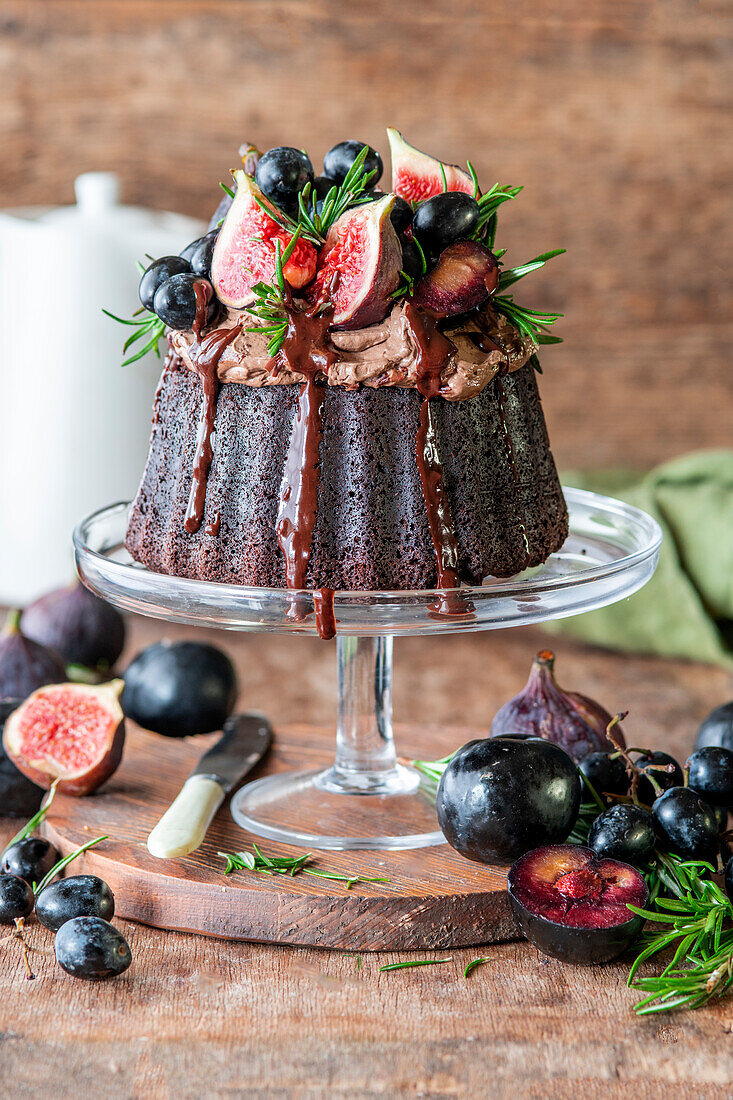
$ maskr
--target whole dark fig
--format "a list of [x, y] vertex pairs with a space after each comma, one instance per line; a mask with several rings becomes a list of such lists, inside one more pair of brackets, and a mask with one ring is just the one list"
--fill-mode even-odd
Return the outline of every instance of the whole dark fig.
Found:
[[67, 664], [74, 664], [94, 668], [111, 669], [122, 652], [125, 636], [124, 620], [118, 611], [77, 582], [71, 586], [55, 590], [39, 598], [24, 611], [21, 622], [22, 628], [28, 637], [57, 651]]
[[[550, 650], [543, 650], [534, 658], [528, 681], [524, 690], [499, 709], [492, 723], [491, 736], [503, 736], [513, 733], [525, 733], [544, 738], [561, 746], [577, 763], [593, 752], [608, 752], [613, 748], [606, 735], [606, 730], [613, 717], [602, 706], [584, 695], [563, 690], [557, 683], [554, 673], [555, 656]], [[615, 724], [614, 733], [620, 745], [626, 746], [620, 726]]]
[[[35, 814], [40, 807], [45, 791], [21, 773], [7, 755], [0, 742], [0, 816], [29, 818]], [[2, 735], [6, 719], [22, 702], [18, 699], [0, 701], [0, 739]]]
[[8, 615], [4, 632], [0, 638], [0, 699], [23, 699], [39, 687], [64, 681], [66, 677], [65, 665], [59, 654], [26, 636], [20, 629], [20, 612], [12, 609]]

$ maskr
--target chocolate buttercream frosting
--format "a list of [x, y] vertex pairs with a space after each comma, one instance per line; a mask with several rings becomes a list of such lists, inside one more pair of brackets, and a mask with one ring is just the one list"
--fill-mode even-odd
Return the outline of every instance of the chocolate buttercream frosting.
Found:
[[[398, 303], [381, 323], [353, 331], [333, 331], [327, 335], [334, 352], [321, 376], [330, 385], [353, 389], [359, 386], [418, 388], [420, 351], [408, 318], [409, 303]], [[496, 376], [520, 369], [537, 349], [534, 343], [524, 337], [504, 318], [488, 305], [452, 327], [447, 322], [443, 328], [453, 347], [442, 368], [438, 394], [449, 400], [464, 400], [479, 394]], [[220, 330], [242, 325], [242, 330], [226, 346], [217, 365], [218, 380], [223, 383], [237, 383], [255, 387], [304, 383], [307, 377], [267, 354], [267, 335], [246, 331], [249, 315], [240, 310], [231, 310], [216, 326]], [[196, 340], [192, 331], [170, 331], [169, 338], [172, 349], [189, 369], [196, 370], [190, 351]]]

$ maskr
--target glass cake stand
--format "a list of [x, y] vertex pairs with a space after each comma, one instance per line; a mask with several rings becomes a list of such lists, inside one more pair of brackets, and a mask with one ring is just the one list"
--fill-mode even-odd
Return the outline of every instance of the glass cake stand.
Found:
[[[481, 586], [461, 587], [451, 599], [437, 591], [337, 592], [333, 601], [337, 628], [338, 710], [335, 762], [328, 769], [278, 773], [244, 785], [231, 800], [233, 820], [248, 831], [273, 840], [314, 849], [412, 849], [443, 843], [432, 798], [415, 769], [397, 763], [393, 736], [391, 706], [392, 650], [394, 636], [461, 633], [531, 624], [571, 616], [628, 598], [648, 581], [656, 568], [662, 535], [659, 525], [644, 512], [611, 498], [576, 489], [565, 489], [571, 529], [563, 548], [542, 565], [509, 579], [488, 578]], [[179, 623], [244, 631], [316, 634], [313, 592], [248, 587], [187, 579], [153, 573], [131, 560], [123, 545], [129, 505], [123, 502], [97, 511], [80, 522], [74, 533], [77, 569], [89, 589], [124, 610]]]

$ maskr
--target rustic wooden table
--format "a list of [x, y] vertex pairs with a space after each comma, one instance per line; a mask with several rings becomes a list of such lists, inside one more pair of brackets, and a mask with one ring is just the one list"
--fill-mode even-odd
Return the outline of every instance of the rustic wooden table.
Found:
[[[625, 986], [624, 965], [576, 969], [545, 958], [523, 942], [489, 947], [489, 961], [465, 980], [461, 973], [476, 949], [437, 953], [451, 959], [443, 966], [379, 973], [378, 967], [399, 957], [393, 954], [362, 955], [228, 942], [157, 931], [120, 921], [135, 954], [132, 968], [120, 979], [99, 985], [70, 980], [54, 965], [49, 937], [35, 924], [28, 929], [36, 980], [28, 982], [16, 942], [10, 940], [0, 951], [0, 1045], [4, 1096], [159, 1098], [425, 1095], [433, 1097], [478, 1096], [730, 1097], [733, 1086], [733, 999], [694, 1013], [637, 1019], [631, 1009], [635, 996]], [[548, 641], [539, 631], [519, 630], [446, 639], [407, 639], [397, 643], [396, 717], [458, 725], [488, 724], [497, 706], [522, 686], [532, 654]], [[722, 671], [698, 665], [625, 657], [585, 649], [563, 641], [558, 644], [560, 680], [599, 699], [610, 709], [631, 708], [627, 726], [635, 741], [666, 747], [684, 755], [705, 712], [733, 694], [730, 678]], [[233, 654], [240, 672], [243, 704], [266, 711], [274, 722], [333, 720], [333, 645], [303, 638], [210, 635]], [[139, 619], [131, 622], [129, 652], [163, 635], [182, 636], [186, 632]], [[0, 824], [0, 841], [15, 832], [11, 824]]]

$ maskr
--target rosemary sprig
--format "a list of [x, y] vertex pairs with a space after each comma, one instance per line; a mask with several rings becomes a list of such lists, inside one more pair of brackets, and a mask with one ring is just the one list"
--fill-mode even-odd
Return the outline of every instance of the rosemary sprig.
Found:
[[562, 248], [558, 248], [544, 253], [525, 263], [514, 268], [508, 268], [503, 270], [500, 275], [498, 287], [499, 291], [503, 291], [530, 273], [543, 267], [549, 260], [567, 252]]
[[55, 864], [44, 877], [38, 885], [34, 884], [34, 893], [36, 897], [40, 894], [43, 889], [67, 866], [79, 856], [104, 840], [109, 839], [108, 835], [102, 835], [92, 840], [81, 846]]
[[234, 853], [218, 852], [217, 855], [226, 860], [225, 875], [241, 870], [255, 871], [273, 875], [287, 875], [291, 877], [299, 873], [341, 882], [349, 889], [356, 883], [374, 882], [385, 883], [390, 880], [384, 877], [369, 877], [358, 875], [346, 875], [322, 869], [311, 865], [312, 853], [306, 853], [299, 857], [267, 857], [256, 844], [252, 844], [253, 852], [244, 851]]
[[[694, 1009], [723, 994], [733, 982], [733, 904], [717, 884], [707, 876], [715, 872], [705, 861], [685, 861], [673, 854], [657, 853], [655, 871], [659, 881], [673, 897], [657, 896], [654, 901], [655, 908], [642, 909], [628, 906], [636, 915], [663, 925], [661, 930], [645, 933], [641, 941], [642, 947], [630, 971], [628, 985], [647, 994], [634, 1008], [639, 1015], [646, 1015], [683, 1008]], [[659, 975], [639, 978], [636, 973], [643, 962], [668, 949], [674, 949], [673, 956]]]
[[280, 241], [275, 239], [275, 267], [274, 282], [270, 284], [260, 281], [255, 284], [252, 289], [256, 296], [255, 301], [249, 305], [244, 307], [246, 312], [265, 323], [250, 327], [246, 331], [268, 334], [270, 338], [266, 347], [271, 358], [277, 354], [282, 346], [288, 328], [288, 319], [286, 305], [286, 291], [283, 269], [290, 258], [302, 232], [300, 226], [296, 226], [290, 241], [282, 253]]
[[452, 753], [438, 760], [429, 761], [416, 759], [401, 761], [413, 767], [432, 783], [437, 786], [446, 768], [454, 754]]
[[400, 285], [390, 296], [391, 300], [396, 300], [402, 297], [413, 296], [415, 281], [427, 273], [427, 259], [424, 251], [417, 238], [413, 238], [413, 242], [417, 249], [420, 257], [421, 269], [417, 276], [413, 277], [403, 270], [400, 271]]
[[153, 313], [146, 310], [139, 310], [129, 319], [121, 318], [105, 309], [101, 309], [104, 314], [120, 324], [134, 327], [136, 331], [129, 336], [123, 346], [123, 354], [134, 345], [140, 341], [144, 341], [143, 346], [137, 349], [136, 353], [123, 360], [122, 367], [128, 366], [144, 357], [148, 352], [153, 351], [159, 359], [161, 355], [158, 345], [165, 334], [165, 324]]
[[[476, 196], [479, 207], [479, 216], [475, 238], [484, 242], [492, 251], [495, 242], [497, 223], [497, 211], [502, 204], [517, 197], [523, 189], [523, 186], [512, 187], [505, 185], [500, 185], [497, 181], [484, 195]], [[473, 167], [469, 166], [476, 191], [477, 181]]]
[[560, 313], [542, 312], [524, 307], [515, 302], [513, 296], [496, 294], [491, 300], [491, 304], [496, 311], [506, 317], [508, 321], [524, 335], [540, 345], [544, 344], [561, 343], [562, 339], [547, 332], [547, 329], [564, 315]]
[[323, 244], [329, 229], [347, 209], [371, 201], [366, 192], [375, 173], [366, 171], [364, 165], [369, 152], [369, 146], [365, 145], [355, 159], [342, 183], [331, 188], [324, 198], [320, 212], [317, 208], [318, 200], [312, 185], [308, 183], [299, 194], [297, 216], [293, 218], [280, 209], [269, 204], [258, 197], [257, 201], [261, 208], [283, 228], [293, 234], [298, 227], [303, 237], [318, 246]]
[[35, 815], [29, 819], [27, 823], [16, 833], [6, 846], [5, 850], [30, 836], [38, 827], [43, 822], [54, 799], [59, 780], [57, 779], [52, 784], [41, 806]]
[[385, 972], [422, 966], [437, 965], [452, 961], [452, 957], [443, 959], [434, 959], [412, 960], [389, 964], [379, 967], [379, 972]]

